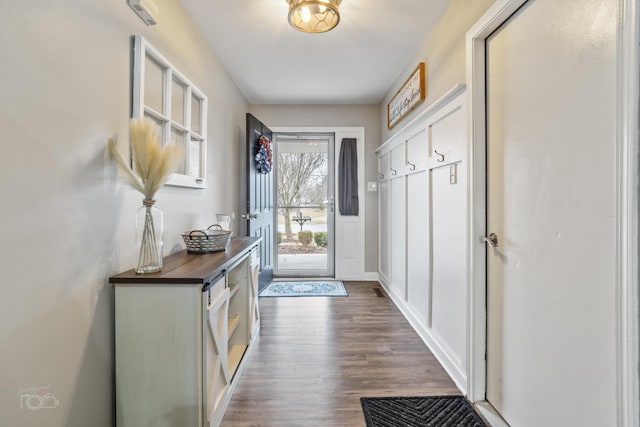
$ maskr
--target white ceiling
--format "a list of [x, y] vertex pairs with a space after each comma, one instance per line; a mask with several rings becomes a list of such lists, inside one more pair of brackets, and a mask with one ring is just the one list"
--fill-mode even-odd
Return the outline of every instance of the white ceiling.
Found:
[[180, 0], [208, 41], [250, 104], [378, 104], [408, 63], [414, 59], [431, 28], [445, 9], [449, 0], [343, 0], [340, 8], [341, 22], [334, 30], [320, 34], [306, 34], [293, 29], [287, 22], [288, 8], [287, 0]]

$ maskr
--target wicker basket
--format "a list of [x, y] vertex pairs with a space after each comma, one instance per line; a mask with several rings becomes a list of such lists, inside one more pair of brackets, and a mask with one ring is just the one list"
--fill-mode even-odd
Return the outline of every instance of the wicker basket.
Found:
[[[226, 250], [226, 248], [230, 240], [231, 235], [231, 231], [224, 231], [220, 225], [216, 224], [209, 227], [205, 230], [195, 230], [182, 233], [185, 244], [189, 253], [208, 253]], [[216, 226], [219, 229], [211, 229]]]

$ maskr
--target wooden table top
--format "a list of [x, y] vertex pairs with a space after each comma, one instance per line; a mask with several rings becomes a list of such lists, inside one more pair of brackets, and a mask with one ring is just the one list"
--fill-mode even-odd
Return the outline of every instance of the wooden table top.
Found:
[[222, 251], [204, 254], [198, 254], [188, 253], [186, 249], [169, 255], [163, 258], [163, 267], [161, 272], [146, 274], [138, 274], [132, 269], [108, 278], [110, 283], [118, 285], [131, 284], [206, 284], [222, 274], [225, 270], [239, 260], [262, 239], [257, 237], [232, 237], [226, 250]]

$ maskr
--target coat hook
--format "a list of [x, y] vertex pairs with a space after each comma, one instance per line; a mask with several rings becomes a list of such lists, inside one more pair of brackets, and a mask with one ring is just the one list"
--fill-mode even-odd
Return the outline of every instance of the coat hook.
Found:
[[439, 156], [441, 156], [436, 160], [439, 162], [444, 162], [445, 158], [444, 154], [438, 153], [437, 150], [434, 150], [435, 154]]

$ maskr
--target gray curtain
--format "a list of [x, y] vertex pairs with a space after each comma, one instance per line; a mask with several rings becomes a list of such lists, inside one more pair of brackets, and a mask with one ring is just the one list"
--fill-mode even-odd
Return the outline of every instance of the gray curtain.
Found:
[[339, 182], [338, 189], [339, 192], [338, 197], [340, 214], [344, 216], [357, 216], [359, 212], [358, 185], [357, 147], [356, 138], [343, 138], [340, 150], [338, 178]]

